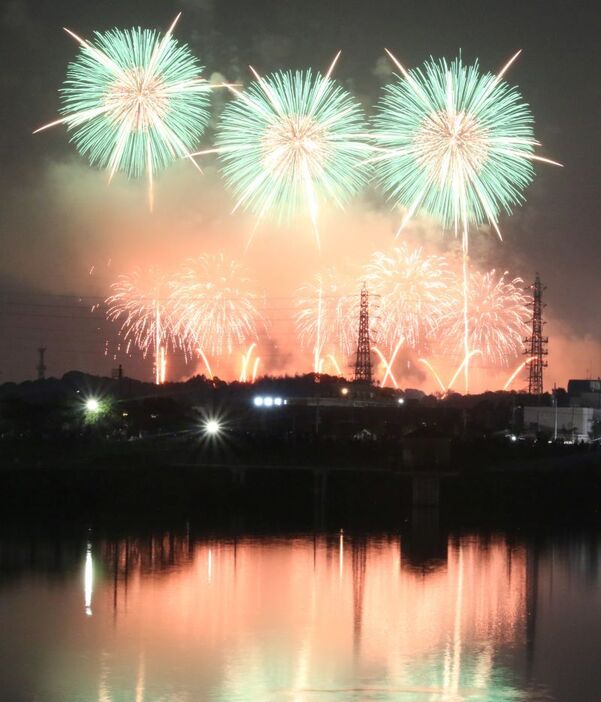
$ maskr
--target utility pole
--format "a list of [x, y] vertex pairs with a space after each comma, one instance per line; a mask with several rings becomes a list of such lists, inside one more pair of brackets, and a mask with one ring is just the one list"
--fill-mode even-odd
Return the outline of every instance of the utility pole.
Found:
[[358, 341], [356, 355], [354, 379], [355, 381], [372, 384], [373, 380], [371, 361], [370, 335], [369, 330], [369, 292], [364, 282], [360, 296], [360, 307], [359, 322]]
[[555, 382], [553, 390], [554, 419], [554, 441], [557, 441], [558, 427], [558, 408], [557, 387]]
[[37, 375], [38, 379], [41, 380], [45, 379], [46, 366], [44, 362], [44, 356], [46, 351], [46, 347], [39, 347], [38, 349], [39, 359], [37, 367], [36, 365]]
[[543, 370], [548, 364], [545, 358], [548, 354], [548, 337], [543, 337], [543, 327], [545, 323], [542, 317], [542, 313], [545, 306], [542, 301], [543, 292], [546, 288], [542, 286], [538, 272], [534, 283], [529, 287], [532, 291], [532, 300], [530, 304], [533, 308], [532, 325], [532, 335], [524, 339], [525, 348], [524, 354], [528, 355], [531, 359], [528, 365], [529, 373], [528, 391], [530, 395], [536, 396], [538, 403], [543, 393]]

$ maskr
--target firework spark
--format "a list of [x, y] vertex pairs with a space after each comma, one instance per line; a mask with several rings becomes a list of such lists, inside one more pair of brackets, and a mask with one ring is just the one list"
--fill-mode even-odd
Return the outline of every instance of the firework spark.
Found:
[[131, 274], [120, 276], [116, 282], [111, 285], [112, 293], [107, 299], [107, 317], [110, 321], [121, 322], [120, 332], [127, 343], [126, 352], [129, 353], [132, 344], [139, 348], [145, 358], [150, 351], [154, 359], [154, 377], [157, 384], [164, 382], [166, 370], [166, 356], [169, 349], [183, 349], [186, 353], [190, 348], [175, 326], [170, 301], [170, 282], [166, 275], [156, 267], [145, 270], [137, 269]]
[[[357, 342], [359, 297], [356, 291], [357, 286], [351, 279], [339, 274], [335, 268], [330, 268], [322, 273], [317, 274], [297, 291], [297, 305], [298, 311], [295, 316], [296, 329], [303, 346], [312, 348], [314, 360], [314, 373], [320, 373], [325, 357], [339, 355], [347, 359], [356, 347]], [[340, 370], [338, 363], [331, 362], [334, 368]]]
[[[506, 366], [509, 360], [522, 352], [524, 336], [528, 333], [528, 322], [531, 316], [528, 306], [530, 300], [524, 288], [524, 284], [521, 278], [506, 279], [507, 271], [499, 276], [494, 269], [486, 273], [472, 272], [469, 279], [468, 320], [469, 344], [471, 349], [477, 349], [482, 353], [483, 361], [490, 364]], [[447, 350], [461, 354], [463, 342], [463, 318], [459, 296], [457, 295], [455, 314], [450, 318], [442, 333], [442, 342]]]
[[[510, 213], [513, 207], [523, 201], [523, 192], [534, 176], [532, 161], [556, 163], [533, 153], [539, 144], [534, 137], [532, 113], [518, 91], [503, 80], [504, 75], [519, 54], [514, 55], [497, 75], [481, 73], [477, 63], [466, 67], [459, 58], [452, 62], [431, 60], [421, 69], [407, 70], [388, 52], [401, 74], [397, 81], [387, 86], [375, 120], [374, 138], [381, 153], [371, 160], [378, 164], [378, 179], [393, 201], [406, 209], [399, 232], [420, 208], [427, 211], [462, 238], [463, 258], [463, 283], [464, 359], [470, 358], [468, 323], [468, 233], [470, 224], [489, 223], [500, 236], [498, 223], [501, 211]], [[468, 389], [468, 362], [465, 366], [465, 384]]]
[[134, 29], [122, 31], [118, 29], [96, 34], [90, 42], [66, 30], [80, 45], [79, 56], [69, 65], [66, 82], [62, 90], [62, 118], [41, 127], [38, 131], [63, 123], [73, 134], [72, 138], [78, 149], [92, 164], [108, 170], [110, 180], [118, 170], [130, 177], [147, 176], [150, 207], [153, 203], [153, 181], [155, 174], [176, 159], [190, 156], [208, 122], [208, 92], [212, 87], [201, 76], [202, 68], [186, 46], [177, 42], [172, 36], [179, 14], [163, 37], [151, 30]]
[[457, 233], [467, 232], [470, 223], [489, 223], [497, 232], [500, 211], [510, 213], [513, 207], [523, 201], [523, 191], [533, 178], [532, 160], [554, 163], [533, 153], [539, 142], [534, 138], [532, 113], [518, 91], [503, 80], [504, 75], [519, 53], [514, 56], [497, 75], [481, 73], [477, 63], [466, 67], [459, 58], [449, 64], [444, 60], [427, 62], [423, 68], [408, 71], [389, 53], [403, 77], [387, 86], [375, 120], [374, 138], [382, 153], [371, 159], [379, 164], [379, 180], [392, 199], [407, 210], [401, 228], [421, 207]]
[[437, 330], [444, 319], [451, 311], [454, 298], [452, 291], [453, 277], [444, 257], [426, 254], [420, 249], [411, 249], [404, 243], [388, 252], [375, 252], [365, 269], [365, 279], [371, 293], [377, 301], [377, 317], [375, 321], [374, 334], [379, 343], [389, 349], [395, 348], [401, 339], [411, 348], [423, 347]]
[[237, 197], [235, 209], [242, 207], [255, 213], [259, 221], [270, 212], [275, 212], [281, 220], [300, 214], [308, 213], [318, 238], [318, 213], [320, 202], [325, 201], [341, 206], [365, 184], [367, 176], [365, 159], [369, 149], [363, 113], [358, 102], [330, 77], [338, 55], [325, 75], [302, 72], [278, 72], [262, 78], [252, 68], [255, 79], [244, 92], [231, 88], [237, 97], [223, 111], [214, 151], [220, 155], [225, 179]]
[[205, 255], [186, 261], [173, 281], [172, 296], [173, 308], [181, 335], [194, 339], [194, 345], [209, 355], [218, 356], [224, 353], [231, 354], [234, 349], [257, 337], [257, 326], [262, 320], [256, 306], [258, 298], [243, 265], [221, 255]]

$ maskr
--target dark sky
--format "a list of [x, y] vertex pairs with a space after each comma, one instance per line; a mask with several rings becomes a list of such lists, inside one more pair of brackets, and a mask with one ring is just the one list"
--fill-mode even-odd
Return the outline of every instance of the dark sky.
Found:
[[[518, 48], [524, 51], [507, 78], [520, 87], [536, 118], [536, 133], [543, 146], [541, 152], [565, 164], [565, 169], [537, 165], [537, 178], [527, 193], [527, 204], [501, 223], [505, 244], [473, 250], [490, 264], [530, 279], [537, 269], [547, 286], [547, 309], [556, 333], [587, 344], [580, 372], [601, 373], [601, 287], [600, 186], [601, 182], [600, 23], [597, 4], [580, 2], [457, 0], [453, 2], [382, 0], [265, 0], [97, 1], [93, 2], [10, 0], [1, 4], [1, 64], [0, 139], [2, 194], [0, 209], [0, 293], [4, 294], [0, 317], [4, 329], [0, 343], [0, 380], [31, 377], [36, 344], [44, 342], [43, 307], [32, 308], [41, 314], [25, 318], [26, 307], [14, 307], [15, 293], [103, 294], [82, 281], [81, 269], [95, 260], [94, 245], [104, 255], [94, 223], [98, 210], [115, 207], [110, 188], [97, 197], [90, 209], [79, 191], [86, 163], [74, 152], [62, 127], [32, 137], [31, 130], [55, 117], [59, 104], [58, 92], [67, 63], [77, 54], [74, 42], [61, 30], [64, 25], [84, 36], [116, 26], [165, 28], [180, 10], [183, 14], [175, 36], [189, 43], [210, 74], [218, 71], [230, 79], [247, 80], [247, 63], [263, 72], [288, 67], [326, 67], [338, 48], [344, 51], [335, 75], [363, 101], [368, 111], [381, 90], [383, 47], [389, 47], [408, 68], [432, 56], [453, 58], [460, 49], [466, 61], [478, 58], [484, 70], [497, 70]], [[74, 362], [96, 371], [92, 343], [86, 356], [69, 356], [66, 339], [60, 349], [55, 342], [55, 371], [58, 375]], [[66, 325], [65, 334], [77, 339], [82, 329]], [[124, 228], [117, 240], [126, 245], [127, 232]]]

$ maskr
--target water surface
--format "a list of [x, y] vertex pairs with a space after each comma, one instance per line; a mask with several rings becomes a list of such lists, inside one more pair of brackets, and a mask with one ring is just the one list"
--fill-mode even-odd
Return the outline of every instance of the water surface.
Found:
[[8, 537], [0, 539], [0, 699], [9, 702], [226, 702], [459, 701], [535, 701], [598, 702], [601, 698], [601, 547], [598, 533], [533, 539], [491, 535], [466, 534], [429, 538], [393, 535], [371, 536], [339, 533], [278, 537], [200, 538], [183, 532], [106, 540], [85, 531], [79, 541], [51, 538]]

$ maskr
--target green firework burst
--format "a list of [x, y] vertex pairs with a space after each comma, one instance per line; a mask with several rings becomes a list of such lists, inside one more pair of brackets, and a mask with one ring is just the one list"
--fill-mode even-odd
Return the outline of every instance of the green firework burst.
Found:
[[533, 179], [532, 160], [546, 160], [534, 155], [534, 150], [538, 143], [534, 137], [532, 113], [517, 89], [508, 85], [502, 78], [515, 56], [499, 74], [481, 73], [477, 62], [467, 67], [459, 58], [451, 62], [430, 60], [421, 68], [407, 71], [394, 60], [403, 75], [386, 87], [374, 120], [374, 140], [381, 153], [372, 160], [377, 164], [377, 178], [394, 203], [408, 209], [403, 225], [420, 208], [441, 221], [444, 227], [467, 230], [469, 223], [490, 223], [498, 232], [498, 220], [501, 210], [510, 213], [513, 207], [523, 201], [523, 191]]
[[178, 43], [172, 36], [175, 21], [163, 38], [155, 31], [138, 29], [124, 30], [115, 29], [102, 33], [95, 33], [92, 41], [86, 41], [69, 32], [80, 44], [79, 56], [68, 66], [67, 77], [61, 92], [63, 117], [48, 126], [63, 122], [72, 133], [72, 140], [78, 149], [92, 164], [109, 170], [111, 176], [119, 170], [131, 177], [147, 176], [151, 185], [153, 175], [174, 160], [188, 155], [197, 144], [208, 121], [208, 92], [211, 86], [200, 76], [203, 70], [186, 45]]
[[237, 92], [237, 97], [224, 109], [217, 138], [216, 149], [222, 161], [224, 177], [238, 199], [236, 206], [251, 210], [260, 218], [269, 213], [276, 213], [281, 220], [303, 212], [308, 213], [315, 226], [320, 203], [328, 201], [341, 206], [364, 185], [366, 178], [366, 154], [369, 149], [363, 112], [358, 102], [330, 77], [331, 68], [325, 76], [311, 71], [278, 72], [252, 82], [245, 92]]

